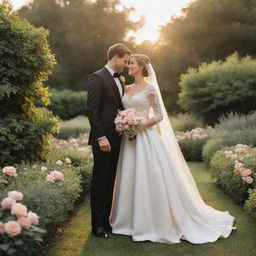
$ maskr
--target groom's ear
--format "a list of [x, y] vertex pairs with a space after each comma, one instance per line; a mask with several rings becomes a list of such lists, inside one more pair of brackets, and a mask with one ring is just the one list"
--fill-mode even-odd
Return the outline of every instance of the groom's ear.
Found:
[[118, 55], [114, 55], [116, 56], [113, 56], [112, 60], [116, 60], [120, 57]]

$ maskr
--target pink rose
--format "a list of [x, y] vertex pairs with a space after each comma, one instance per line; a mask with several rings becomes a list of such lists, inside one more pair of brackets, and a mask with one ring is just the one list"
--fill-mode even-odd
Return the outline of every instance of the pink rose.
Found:
[[28, 229], [30, 228], [32, 223], [31, 224], [31, 219], [28, 217], [23, 216], [23, 217], [18, 218], [17, 223], [21, 225], [23, 228]]
[[13, 199], [17, 201], [21, 201], [23, 198], [23, 194], [17, 191], [11, 191], [9, 192], [8, 193], [8, 197]]
[[13, 237], [16, 236], [21, 233], [22, 226], [21, 228], [20, 224], [15, 221], [8, 221], [8, 222], [4, 224], [4, 229], [6, 233], [7, 233], [9, 237]]
[[248, 176], [252, 174], [252, 173], [251, 169], [245, 169], [242, 174], [244, 175], [242, 176]]
[[12, 166], [7, 166], [3, 168], [2, 172], [5, 174], [7, 174], [7, 175], [16, 177], [17, 176], [16, 169]]
[[13, 199], [8, 197], [6, 198], [4, 198], [1, 203], [2, 207], [5, 209], [11, 209], [12, 205], [13, 205], [17, 202]]
[[4, 234], [4, 226], [3, 222], [0, 222], [0, 235]]
[[33, 224], [37, 225], [39, 222], [39, 216], [35, 213], [31, 211], [29, 211], [27, 215], [28, 217], [29, 218], [30, 218], [32, 224]]
[[239, 162], [236, 162], [235, 167], [237, 169], [239, 169], [243, 167], [243, 164]]
[[247, 183], [250, 184], [253, 182], [253, 178], [252, 178], [249, 176], [241, 178]]
[[59, 180], [63, 181], [64, 180], [64, 176], [63, 173], [60, 172], [56, 170], [55, 170], [51, 172], [50, 171], [50, 175], [51, 175], [56, 179], [54, 180]]
[[27, 214], [27, 207], [20, 203], [15, 203], [14, 205], [13, 203], [11, 210], [11, 214], [16, 215], [18, 217], [26, 216]]
[[49, 174], [48, 174], [46, 178], [47, 181], [50, 182], [54, 183], [55, 181], [55, 177]]

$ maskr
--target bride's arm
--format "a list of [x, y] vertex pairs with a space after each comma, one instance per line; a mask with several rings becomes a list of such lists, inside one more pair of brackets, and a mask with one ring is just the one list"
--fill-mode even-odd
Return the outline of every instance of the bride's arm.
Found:
[[141, 123], [139, 128], [137, 132], [140, 132], [145, 130], [151, 127], [160, 122], [163, 118], [163, 114], [160, 103], [159, 98], [156, 91], [154, 87], [152, 86], [149, 90], [148, 96], [150, 101], [151, 106], [153, 109], [154, 113], [154, 117], [150, 118], [146, 120]]

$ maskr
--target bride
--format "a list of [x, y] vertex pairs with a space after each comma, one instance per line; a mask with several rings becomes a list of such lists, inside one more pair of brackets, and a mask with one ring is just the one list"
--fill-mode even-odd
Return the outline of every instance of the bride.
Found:
[[[165, 108], [154, 71], [148, 57], [142, 54], [136, 54], [131, 56], [129, 63], [129, 74], [135, 78], [135, 83], [126, 87], [122, 102], [125, 109], [134, 108], [143, 121], [137, 131], [135, 140], [129, 140], [128, 135], [123, 135], [117, 170], [110, 221], [113, 233], [132, 236], [133, 241], [148, 241], [167, 243], [180, 243], [182, 239], [195, 244], [199, 244], [216, 241], [219, 237], [227, 238], [235, 227], [233, 227], [234, 217], [230, 215], [228, 211], [223, 212], [215, 209], [205, 203], [199, 193], [197, 187], [178, 145]], [[157, 130], [152, 126], [158, 125]]]

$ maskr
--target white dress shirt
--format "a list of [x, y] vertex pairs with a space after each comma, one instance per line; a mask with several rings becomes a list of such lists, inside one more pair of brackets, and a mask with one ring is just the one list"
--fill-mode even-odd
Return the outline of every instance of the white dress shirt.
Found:
[[[119, 91], [121, 98], [122, 96], [122, 86], [120, 81], [116, 76], [114, 79]], [[113, 74], [116, 73], [107, 65], [105, 65], [105, 66], [110, 73], [113, 78]]]

